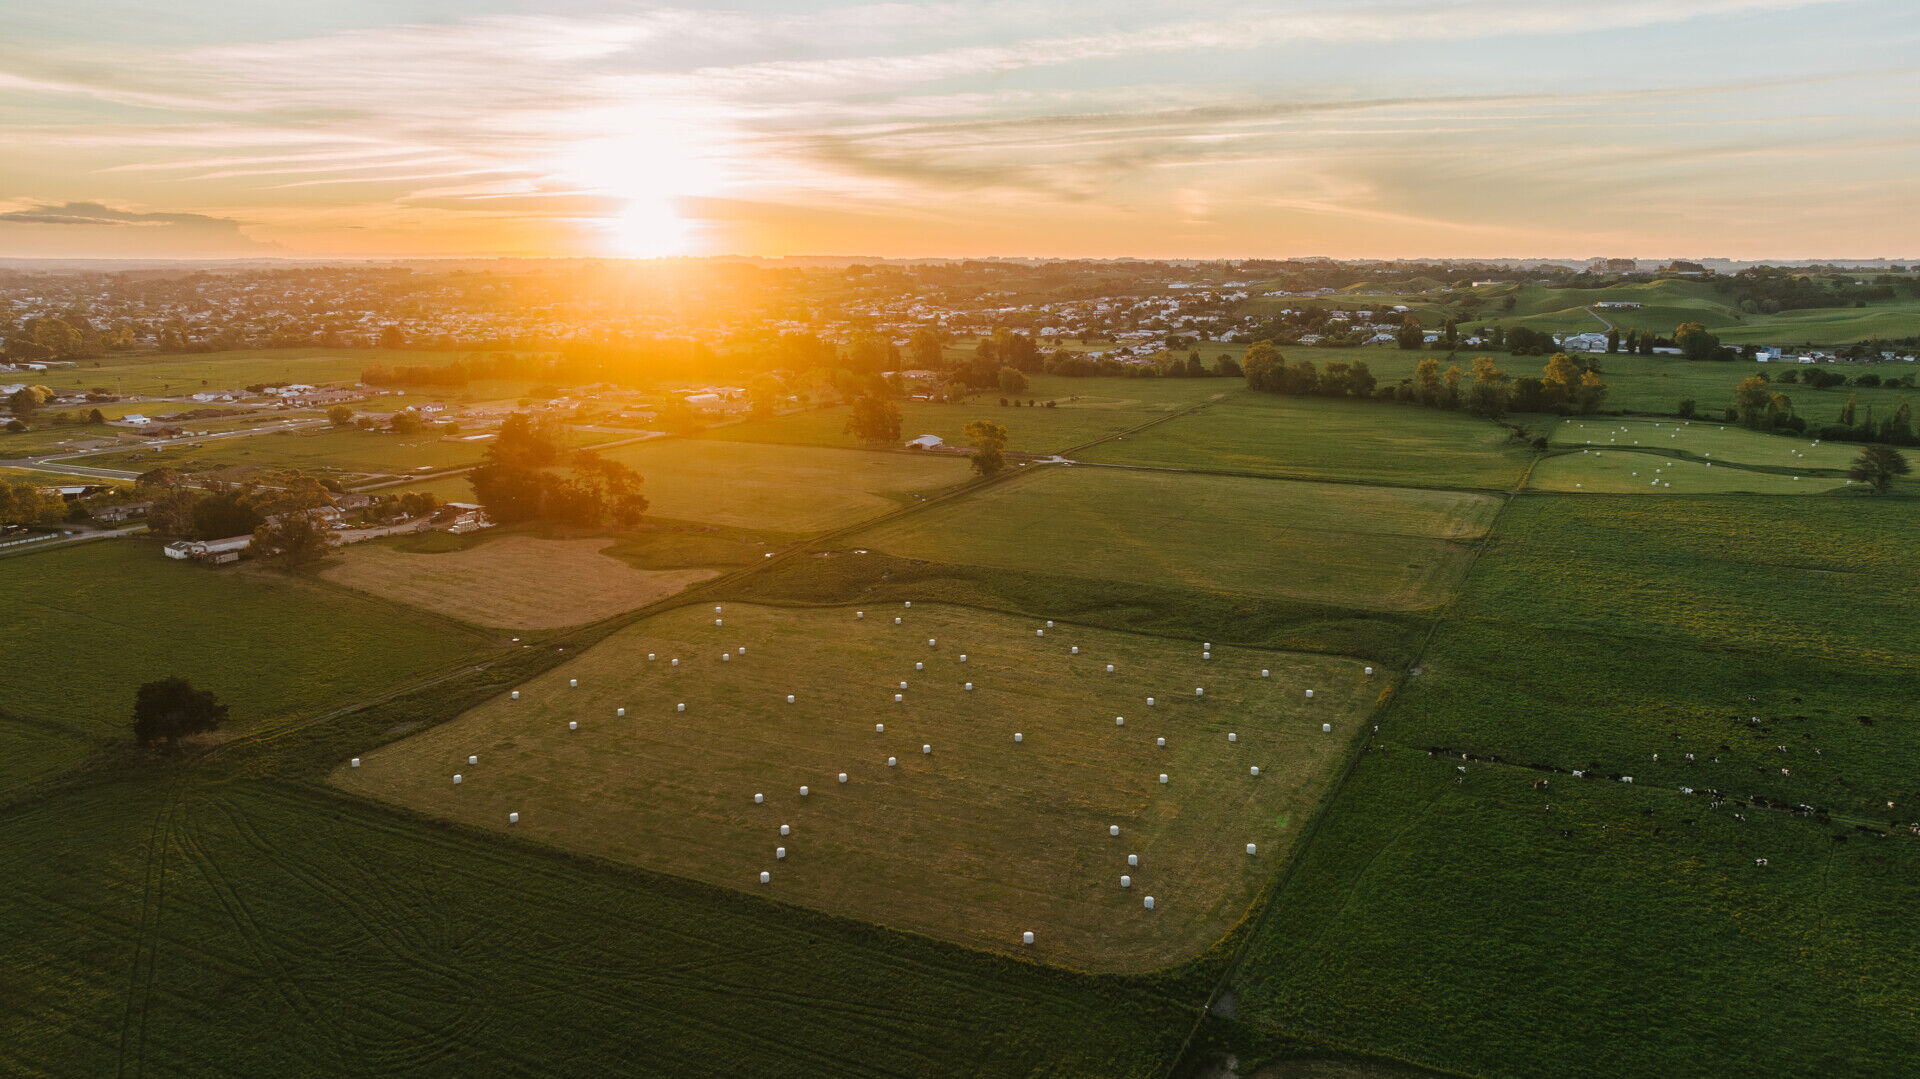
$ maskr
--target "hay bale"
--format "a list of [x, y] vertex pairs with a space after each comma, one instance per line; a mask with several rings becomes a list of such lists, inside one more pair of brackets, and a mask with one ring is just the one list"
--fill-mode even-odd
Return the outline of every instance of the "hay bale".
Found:
[[722, 662], [728, 662], [732, 658], [730, 653], [723, 652], [720, 658]]
[[1270, 669], [1261, 669], [1261, 676], [1264, 680], [1270, 678]]
[[1251, 856], [1256, 855], [1257, 853], [1257, 848], [1255, 843], [1248, 843], [1246, 846], [1246, 853]]
[[1030, 931], [1027, 931], [1022, 933], [1022, 943], [1026, 945], [1032, 945], [1034, 942], [1034, 933]]
[[769, 884], [771, 877], [770, 873], [766, 871], [762, 871], [759, 875], [759, 882], [763, 885]]
[[959, 657], [959, 662], [966, 663], [968, 660], [967, 654], [963, 653]]
[[577, 678], [569, 679], [569, 688], [577, 688], [578, 684]]
[[577, 721], [569, 721], [568, 728], [570, 731], [577, 730], [578, 725]]
[[624, 717], [626, 714], [626, 710], [623, 706], [616, 709], [616, 717]]
[[1044, 637], [1045, 629], [1036, 629], [1036, 637]]
[[800, 796], [805, 797], [810, 796], [810, 788], [806, 785], [802, 785], [799, 789]]
[[885, 729], [884, 723], [877, 723], [875, 726], [876, 733], [884, 733]]
[[723, 620], [717, 617], [714, 621], [714, 626], [719, 627], [723, 625]]
[[887, 763], [888, 767], [895, 767], [897, 763], [897, 758], [890, 756], [887, 759]]
[[965, 691], [972, 691], [974, 687], [973, 683], [969, 682], [964, 683]]
[[468, 765], [477, 765], [477, 755], [468, 755]]
[[1210, 661], [1211, 657], [1210, 651], [1203, 651], [1203, 660]]
[[1149, 896], [1144, 897], [1144, 909], [1151, 910], [1155, 909], [1155, 897], [1149, 895]]
[[1138, 855], [1130, 853], [1127, 857], [1127, 865], [1130, 867], [1138, 867]]
[[673, 658], [670, 662], [670, 666], [677, 668], [679, 662], [677, 658]]
[[1120, 885], [1123, 889], [1127, 889], [1131, 887], [1131, 876], [1123, 874], [1120, 878]]
[[1368, 676], [1372, 676], [1374, 672], [1374, 668], [1368, 665], [1365, 669], [1365, 674]]
[[1124, 717], [1120, 716], [1115, 716], [1115, 726], [1124, 726]]
[[1195, 692], [1195, 697], [1200, 697], [1204, 695], [1204, 687], [1196, 687]]
[[1017, 743], [1023, 743], [1023, 732], [1015, 732], [1013, 736], [1013, 741]]
[[1257, 778], [1260, 774], [1260, 770], [1258, 766], [1250, 766], [1250, 775]]
[[647, 654], [647, 658], [650, 663], [656, 660], [656, 654], [651, 652]]
[[764, 800], [764, 793], [755, 793], [753, 800], [755, 804], [761, 804]]
[[1157, 738], [1157, 746], [1164, 747], [1166, 743], [1166, 740], [1164, 736]]
[[452, 776], [452, 781], [454, 785], [460, 785], [463, 781], [463, 776], [457, 773]]
[[786, 701], [789, 705], [796, 703], [796, 697], [792, 694], [786, 695]]
[[1120, 834], [1120, 827], [1117, 825], [1111, 825], [1109, 828], [1109, 835], [1113, 837], [1118, 837]]
[[1305, 695], [1306, 699], [1313, 699], [1314, 695], [1314, 690], [1310, 689], [1305, 690]]
[[784, 837], [790, 834], [790, 826], [786, 824], [779, 825], [779, 834]]
[[929, 638], [927, 641], [928, 647], [932, 648], [935, 647], [937, 642], [935, 638]]
[[848, 781], [848, 774], [843, 772], [842, 772], [837, 774], [837, 779], [840, 784], [846, 784]]
[[1161, 773], [1159, 776], [1159, 784], [1166, 785], [1169, 781], [1169, 776], [1165, 773]]
[[915, 672], [924, 671], [924, 663], [916, 660], [915, 667]]
[[902, 624], [902, 619], [897, 615], [894, 619], [894, 624], [898, 625]]
[[1323, 723], [1322, 728], [1323, 733], [1331, 733], [1332, 728], [1330, 723]]
[[894, 694], [894, 703], [903, 703], [904, 695], [899, 693]]
[[931, 751], [931, 747], [930, 744], [923, 744], [922, 749], [923, 755], [930, 755]]
[[1237, 743], [1237, 732], [1229, 732], [1226, 739], [1231, 743]]
[[1115, 673], [1115, 666], [1112, 664], [1106, 664], [1105, 669], [1106, 673]]
[[1078, 646], [1071, 646], [1070, 650], [1070, 654], [1075, 655], [1079, 655], [1079, 650]]
[[683, 714], [686, 710], [686, 706], [684, 702], [676, 703], [676, 711]]
[[361, 758], [355, 757], [350, 760], [350, 767], [357, 768], [361, 766]]
[[516, 690], [511, 692], [510, 697], [513, 700], [518, 700], [520, 697], [520, 691]]
[[514, 824], [518, 822], [519, 818], [518, 812], [509, 812], [509, 823]]
[[864, 611], [856, 611], [856, 619], [864, 619]]
[[1051, 620], [1047, 620], [1045, 624], [1047, 628], [1054, 628], [1055, 623]]
[[786, 856], [786, 848], [782, 846], [780, 847], [776, 847], [776, 860], [783, 860]]

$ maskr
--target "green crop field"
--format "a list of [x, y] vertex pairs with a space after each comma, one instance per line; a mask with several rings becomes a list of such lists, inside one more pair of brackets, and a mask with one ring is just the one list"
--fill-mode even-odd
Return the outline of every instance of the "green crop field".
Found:
[[[964, 427], [975, 420], [989, 420], [1009, 429], [1008, 449], [1036, 453], [1054, 453], [1136, 427], [1242, 386], [1240, 380], [1227, 378], [1157, 379], [1104, 377], [1072, 378], [1033, 376], [1031, 388], [1018, 396], [1023, 407], [1000, 406], [998, 391], [984, 392], [966, 403], [940, 403], [906, 400], [897, 402], [902, 418], [902, 441], [931, 433], [956, 446], [966, 446]], [[744, 442], [769, 442], [842, 447], [861, 446], [845, 429], [850, 409], [843, 405], [717, 426], [705, 437]], [[1024, 407], [1027, 400], [1056, 403], [1054, 408]]]
[[[1494, 1075], [1590, 1075], [1599, 1056], [1623, 1074], [1692, 1069], [1685, 1060], [1740, 1074], [1869, 1074], [1903, 1070], [1920, 1050], [1920, 1004], [1902, 988], [1920, 947], [1903, 914], [1919, 897], [1920, 848], [1906, 831], [1920, 801], [1920, 750], [1909, 703], [1920, 641], [1910, 614], [1920, 574], [1909, 554], [1915, 504], [1907, 499], [1754, 499], [1522, 498], [1502, 519], [1493, 545], [1403, 692], [1233, 978], [1243, 1021], [1269, 1036], [1324, 1038], [1439, 1068]], [[1891, 835], [1853, 826], [1895, 823]]]
[[0, 716], [9, 752], [0, 755], [0, 790], [74, 763], [107, 739], [129, 737], [134, 689], [145, 681], [179, 674], [229, 703], [233, 727], [246, 729], [339, 706], [360, 695], [443, 669], [487, 647], [489, 639], [445, 620], [273, 571], [210, 568], [164, 558], [153, 541], [120, 538], [9, 558], [0, 574], [0, 603], [16, 620], [0, 649], [0, 663], [10, 674]]
[[655, 439], [605, 450], [605, 456], [635, 468], [644, 479], [642, 490], [649, 501], [649, 516], [670, 520], [793, 533], [815, 532], [859, 522], [965, 481], [971, 473], [967, 461], [955, 457], [712, 441], [697, 439]]
[[761, 889], [779, 899], [989, 950], [1030, 955], [1080, 970], [1150, 970], [1195, 958], [1243, 917], [1373, 706], [1376, 689], [1357, 661], [1203, 645], [923, 604], [871, 609], [786, 610], [737, 604], [688, 606], [634, 625], [536, 680], [458, 719], [366, 755], [362, 767], [336, 769], [336, 784], [440, 816], [727, 887]]
[[1045, 468], [971, 497], [861, 534], [847, 543], [898, 556], [980, 566], [1175, 585], [1196, 590], [1279, 597], [1371, 610], [1409, 610], [1431, 607], [1446, 600], [1471, 557], [1470, 542], [1486, 529], [1499, 503], [1491, 496], [1401, 488], [1378, 488], [1082, 466]]
[[326, 794], [295, 781], [161, 773], [83, 789], [0, 813], [0, 1015], [0, 1071], [9, 1074], [545, 1074], [669, 1076], [1152, 1075], [1176, 1051], [1191, 1012], [1142, 986], [1048, 970], [823, 917], [755, 897], [567, 857], [505, 837], [458, 830]]
[[1523, 444], [1512, 442], [1506, 428], [1457, 413], [1365, 402], [1288, 397], [1241, 390], [1226, 401], [1094, 448], [1081, 459], [1101, 462], [1261, 473], [1287, 477], [1349, 479], [1370, 482], [1511, 489], [1520, 481], [1532, 453]]

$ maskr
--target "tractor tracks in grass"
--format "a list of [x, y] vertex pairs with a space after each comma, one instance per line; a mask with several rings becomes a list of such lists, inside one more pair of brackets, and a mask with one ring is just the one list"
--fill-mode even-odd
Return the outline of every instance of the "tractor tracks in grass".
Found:
[[156, 955], [160, 940], [159, 925], [165, 898], [166, 857], [172, 843], [179, 810], [181, 777], [176, 775], [168, 786], [149, 833], [144, 863], [141, 906], [119, 1040], [116, 1076], [140, 1075], [143, 1071], [145, 1041], [156, 972]]

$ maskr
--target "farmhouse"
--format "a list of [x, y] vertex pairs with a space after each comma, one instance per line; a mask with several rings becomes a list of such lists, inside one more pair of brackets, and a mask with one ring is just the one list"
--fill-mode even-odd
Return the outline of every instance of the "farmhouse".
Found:
[[1607, 347], [1607, 335], [1603, 333], [1583, 333], [1569, 335], [1563, 338], [1560, 343], [1565, 350], [1593, 353], [1604, 352]]
[[153, 503], [149, 501], [121, 503], [98, 507], [91, 512], [95, 520], [112, 523], [118, 523], [137, 517], [144, 516]]
[[944, 440], [939, 436], [931, 434], [924, 434], [907, 442], [904, 448], [919, 450], [931, 450], [941, 448], [944, 444]]
[[238, 561], [252, 543], [251, 534], [223, 539], [206, 541], [178, 541], [165, 545], [164, 552], [167, 558], [179, 560], [192, 560], [215, 564], [225, 564]]

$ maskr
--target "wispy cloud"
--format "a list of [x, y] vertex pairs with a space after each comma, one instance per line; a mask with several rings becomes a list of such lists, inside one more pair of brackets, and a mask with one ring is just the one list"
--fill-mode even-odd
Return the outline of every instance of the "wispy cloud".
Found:
[[[1203, 13], [1170, 1], [870, 3], [776, 12], [660, 7], [571, 16], [494, 16], [444, 23], [412, 22], [305, 37], [164, 48], [0, 40], [0, 130], [43, 151], [34, 169], [0, 161], [0, 192], [109, 203], [187, 206], [215, 219], [247, 214], [281, 236], [355, 219], [398, 223], [473, 218], [612, 217], [637, 200], [686, 205], [802, 207], [924, 220], [1025, 213], [1037, 220], [1127, 220], [1138, 235], [1156, 213], [1195, 227], [1285, 213], [1447, 235], [1522, 227], [1473, 187], [1516, 178], [1593, 203], [1594, 182], [1554, 176], [1542, 160], [1586, 170], [1628, 187], [1667, 182], [1676, 160], [1720, 160], [1722, 138], [1696, 130], [1767, 120], [1756, 155], [1807, 137], [1814, 115], [1837, 116], [1820, 135], [1881, 140], [1870, 167], [1888, 173], [1917, 164], [1904, 109], [1836, 109], [1854, 93], [1885, 102], [1920, 92], [1920, 74], [1858, 55], [1829, 55], [1784, 36], [1848, 13], [1886, 19], [1899, 0], [1629, 0], [1594, 5], [1513, 0], [1287, 0], [1217, 4]], [[1805, 94], [1742, 63], [1741, 45], [1808, 53], [1795, 72]], [[1712, 56], [1666, 44], [1692, 35], [1634, 33], [1686, 24], [1717, 44]], [[971, 192], [990, 196], [994, 205], [930, 206]], [[1616, 56], [1587, 61], [1582, 54], [1603, 39]], [[1535, 201], [1520, 191], [1505, 206], [1520, 213]], [[1424, 167], [1431, 191], [1402, 178]], [[1820, 80], [1856, 79], [1858, 92]]]

